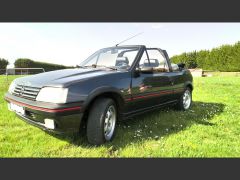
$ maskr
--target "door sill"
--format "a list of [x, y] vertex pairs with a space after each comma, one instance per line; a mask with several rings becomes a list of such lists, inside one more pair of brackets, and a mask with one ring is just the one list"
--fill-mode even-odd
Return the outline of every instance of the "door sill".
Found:
[[169, 101], [164, 103], [153, 106], [148, 107], [140, 109], [126, 113], [122, 113], [122, 115], [123, 119], [127, 119], [140, 114], [150, 111], [163, 107], [177, 103], [177, 100], [172, 100], [174, 101]]

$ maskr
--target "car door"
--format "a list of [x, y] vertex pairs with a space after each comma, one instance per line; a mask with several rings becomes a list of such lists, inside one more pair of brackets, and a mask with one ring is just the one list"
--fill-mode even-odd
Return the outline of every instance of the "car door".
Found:
[[167, 61], [163, 54], [159, 50], [154, 48], [155, 49], [145, 49], [143, 54], [136, 68], [153, 67], [153, 73], [144, 73], [140, 72], [138, 77], [132, 77], [131, 95], [132, 93], [132, 110], [138, 110], [165, 103], [172, 100], [171, 96], [173, 92], [170, 71]]
[[172, 84], [173, 94], [171, 97], [172, 100], [178, 100], [182, 94], [184, 90], [185, 84], [184, 84], [187, 80], [185, 75], [183, 74], [186, 73], [185, 70], [180, 70], [179, 68], [175, 69], [174, 69], [170, 66], [172, 65], [167, 53], [165, 50], [162, 50], [162, 51], [168, 62], [168, 63], [170, 70], [168, 74], [168, 75], [170, 79]]

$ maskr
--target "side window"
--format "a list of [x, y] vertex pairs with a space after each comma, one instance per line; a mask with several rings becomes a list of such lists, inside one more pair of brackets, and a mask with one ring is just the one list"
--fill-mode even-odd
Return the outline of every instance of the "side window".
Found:
[[127, 58], [129, 62], [130, 66], [132, 64], [135, 59], [136, 56], [138, 52], [137, 50], [133, 51], [130, 51], [123, 54], [123, 56]]
[[150, 66], [153, 67], [155, 73], [156, 72], [169, 72], [169, 68], [167, 62], [165, 58], [158, 50], [154, 49], [150, 49], [148, 50], [147, 50], [150, 62]]
[[145, 50], [139, 62], [139, 66], [138, 64], [139, 68], [145, 67], [149, 67], [150, 65], [150, 63], [149, 63], [146, 51]]

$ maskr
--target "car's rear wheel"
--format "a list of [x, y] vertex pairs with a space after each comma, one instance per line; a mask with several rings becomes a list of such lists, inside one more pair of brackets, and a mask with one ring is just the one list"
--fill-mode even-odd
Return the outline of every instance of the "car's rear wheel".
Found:
[[104, 143], [113, 139], [115, 132], [116, 123], [117, 119], [117, 110], [115, 102], [110, 98], [106, 98], [102, 97], [95, 100], [89, 112], [89, 115], [87, 123], [87, 136], [89, 143], [90, 143], [94, 145], [100, 145]]
[[182, 110], [187, 110], [191, 107], [192, 101], [192, 93], [191, 89], [187, 87], [182, 95], [179, 100], [176, 106], [177, 109]]

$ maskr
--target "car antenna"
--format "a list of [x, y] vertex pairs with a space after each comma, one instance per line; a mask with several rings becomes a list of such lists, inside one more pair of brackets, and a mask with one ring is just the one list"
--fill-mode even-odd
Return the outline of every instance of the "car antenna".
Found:
[[117, 44], [115, 45], [117, 46], [122, 43], [135, 37], [141, 34], [143, 34], [143, 32], [142, 32], [140, 33], [139, 33], [124, 40]]

